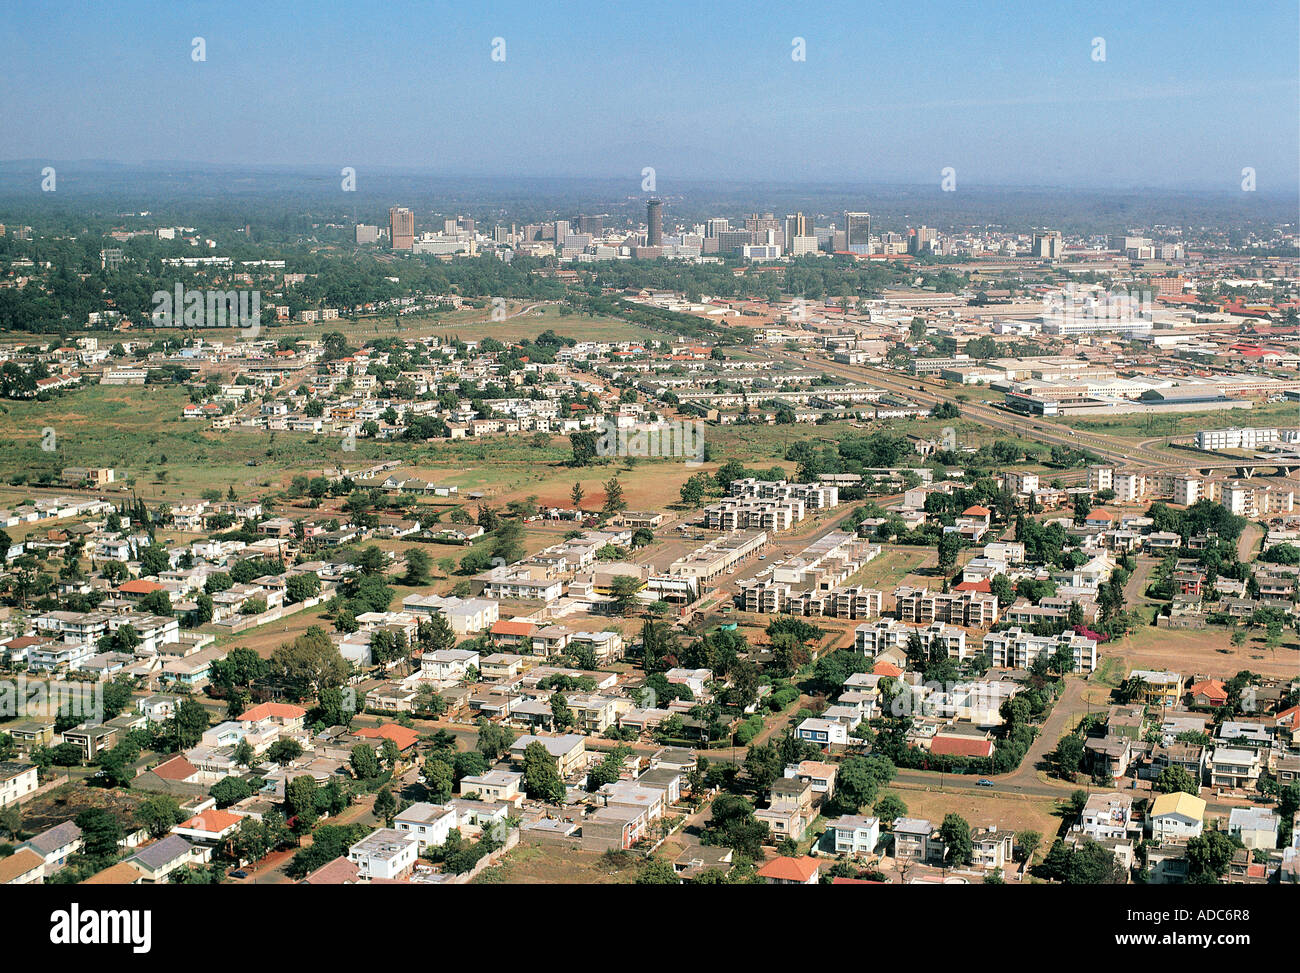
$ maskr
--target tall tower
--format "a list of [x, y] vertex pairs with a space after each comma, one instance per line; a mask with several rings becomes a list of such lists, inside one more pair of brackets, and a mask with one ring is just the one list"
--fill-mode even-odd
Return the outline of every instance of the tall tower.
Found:
[[412, 211], [403, 207], [394, 207], [389, 209], [389, 224], [391, 248], [395, 250], [412, 250], [414, 241], [414, 216]]
[[845, 249], [850, 252], [869, 253], [870, 217], [867, 212], [845, 212]]
[[662, 214], [663, 204], [661, 200], [654, 198], [647, 202], [647, 246], [661, 246], [663, 237], [662, 222]]

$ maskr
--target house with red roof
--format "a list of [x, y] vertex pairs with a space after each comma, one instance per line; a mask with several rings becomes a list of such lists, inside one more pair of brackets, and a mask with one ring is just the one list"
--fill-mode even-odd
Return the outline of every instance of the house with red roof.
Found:
[[1216, 708], [1224, 705], [1228, 702], [1229, 694], [1224, 683], [1215, 679], [1206, 679], [1192, 685], [1188, 690], [1191, 700], [1191, 705], [1208, 708]]
[[1103, 508], [1097, 508], [1089, 512], [1084, 521], [1085, 526], [1103, 529], [1109, 529], [1114, 526], [1114, 515], [1109, 511]]
[[387, 723], [377, 727], [371, 727], [361, 728], [356, 731], [356, 736], [365, 739], [390, 740], [397, 746], [398, 750], [403, 752], [413, 747], [418, 743], [420, 735], [417, 730], [392, 723]]
[[525, 621], [499, 620], [492, 625], [490, 632], [490, 636], [494, 645], [500, 648], [510, 649], [519, 648], [528, 648], [537, 627], [534, 623]]
[[163, 584], [145, 579], [132, 579], [120, 585], [117, 589], [118, 593], [129, 598], [140, 598], [157, 591], [165, 590]]
[[244, 816], [229, 811], [211, 808], [173, 827], [172, 832], [199, 844], [215, 845], [230, 837], [238, 828]]
[[994, 751], [993, 741], [976, 737], [952, 734], [936, 734], [931, 741], [929, 750], [933, 754], [943, 756], [954, 756], [976, 758], [987, 758], [992, 756]]
[[820, 860], [808, 856], [792, 857], [781, 856], [771, 860], [758, 869], [757, 874], [769, 884], [790, 884], [813, 885], [818, 884], [820, 876]]

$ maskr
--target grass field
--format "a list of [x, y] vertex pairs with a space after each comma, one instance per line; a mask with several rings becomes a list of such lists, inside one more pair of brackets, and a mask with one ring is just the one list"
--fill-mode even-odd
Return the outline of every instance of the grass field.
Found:
[[1263, 631], [1255, 630], [1244, 646], [1231, 646], [1229, 631], [1223, 627], [1211, 626], [1201, 630], [1169, 630], [1146, 626], [1136, 630], [1120, 643], [1099, 646], [1099, 653], [1121, 658], [1126, 666], [1125, 672], [1132, 668], [1177, 671], [1189, 676], [1195, 673], [1217, 678], [1229, 678], [1244, 669], [1267, 675], [1293, 677], [1300, 672], [1300, 643], [1290, 633], [1276, 650], [1270, 650], [1262, 641]]
[[1294, 402], [1256, 404], [1251, 410], [1229, 410], [1148, 415], [1134, 414], [1109, 417], [1083, 417], [1061, 420], [1047, 420], [1082, 431], [1138, 440], [1169, 436], [1188, 436], [1200, 430], [1236, 426], [1257, 426], [1294, 425], [1297, 420], [1297, 409]]
[[934, 583], [934, 579], [918, 574], [918, 569], [932, 567], [938, 564], [937, 550], [927, 547], [885, 547], [880, 554], [844, 583], [857, 584], [889, 592], [901, 584], [911, 584], [921, 586]]
[[1038, 854], [1044, 853], [1060, 826], [1061, 820], [1056, 811], [1056, 803], [1051, 800], [975, 794], [963, 789], [947, 791], [917, 789], [906, 785], [891, 784], [888, 789], [899, 796], [908, 807], [908, 817], [928, 819], [938, 825], [949, 812], [964, 817], [972, 828], [994, 826], [1001, 830], [1023, 831], [1030, 830], [1039, 832], [1044, 840]]
[[523, 843], [506, 853], [498, 863], [486, 869], [472, 880], [472, 884], [628, 884], [634, 881], [638, 870], [637, 858], [633, 856], [621, 856], [615, 860], [600, 853], [583, 851], [560, 846], [544, 846]]

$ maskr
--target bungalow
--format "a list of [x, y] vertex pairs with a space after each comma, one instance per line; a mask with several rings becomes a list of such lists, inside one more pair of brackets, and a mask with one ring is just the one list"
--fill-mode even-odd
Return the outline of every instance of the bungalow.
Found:
[[768, 884], [778, 885], [783, 884], [815, 885], [819, 883], [820, 875], [820, 860], [806, 856], [797, 857], [776, 857], [762, 866], [756, 874]]
[[29, 849], [22, 849], [5, 858], [0, 859], [0, 885], [43, 884], [45, 871], [45, 861], [41, 855]]
[[491, 627], [490, 634], [493, 645], [504, 649], [526, 649], [530, 648], [533, 635], [537, 628], [534, 623], [526, 621], [498, 620]]
[[243, 819], [242, 815], [214, 808], [211, 808], [173, 827], [172, 834], [189, 839], [198, 845], [216, 846], [235, 833]]
[[143, 884], [157, 884], [166, 882], [177, 869], [193, 864], [209, 862], [211, 855], [211, 848], [197, 846], [178, 834], [171, 834], [140, 849], [126, 861], [141, 871]]
[[1216, 708], [1224, 705], [1228, 702], [1229, 696], [1226, 686], [1222, 681], [1214, 679], [1205, 679], [1194, 684], [1188, 689], [1191, 699], [1191, 706], [1206, 708]]

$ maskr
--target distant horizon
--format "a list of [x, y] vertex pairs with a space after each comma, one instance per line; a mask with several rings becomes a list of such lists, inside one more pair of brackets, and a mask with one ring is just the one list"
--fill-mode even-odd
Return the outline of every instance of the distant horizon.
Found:
[[[393, 178], [424, 178], [455, 182], [525, 183], [532, 181], [627, 185], [626, 197], [670, 196], [680, 191], [719, 188], [730, 191], [759, 189], [850, 191], [861, 189], [897, 189], [942, 192], [939, 175], [930, 181], [885, 177], [759, 178], [747, 179], [684, 174], [667, 177], [657, 174], [664, 185], [652, 192], [639, 190], [640, 173], [502, 172], [452, 171], [406, 164], [384, 163], [350, 166], [357, 172], [356, 196], [372, 195], [365, 185], [367, 174]], [[213, 172], [233, 175], [267, 173], [282, 175], [307, 174], [318, 180], [338, 180], [342, 167], [324, 163], [256, 162], [208, 162], [197, 160], [49, 159], [0, 159], [0, 193], [12, 188], [10, 184], [22, 177], [33, 194], [39, 195], [41, 171], [44, 166], [63, 167], [72, 167], [112, 169], [124, 172], [170, 170], [180, 175]], [[1239, 198], [1243, 195], [1239, 185], [1132, 183], [1042, 183], [963, 180], [956, 191], [991, 190], [1006, 192], [1066, 192], [1088, 194], [1138, 192]], [[1260, 184], [1252, 193], [1258, 197], [1300, 197], [1300, 185], [1278, 188]]]
[[937, 1], [915, 7], [837, 2], [802, 8], [761, 8], [724, 1], [704, 7], [677, 0], [623, 6], [572, 0], [544, 7], [512, 0], [481, 7], [328, 2], [308, 6], [231, 2], [160, 5], [143, 1], [62, 7], [17, 0], [7, 5], [0, 52], [13, 96], [0, 138], [0, 158], [15, 160], [121, 159], [126, 164], [194, 158], [229, 166], [396, 167], [507, 178], [626, 177], [631, 187], [650, 166], [662, 186], [676, 179], [767, 181], [800, 172], [804, 182], [837, 184], [870, 172], [872, 181], [925, 186], [950, 167], [962, 186], [1240, 190], [1245, 167], [1254, 170], [1258, 191], [1300, 185], [1300, 60], [1296, 45], [1300, 11], [1295, 3], [1262, 2], [1237, 10], [1209, 0], [1188, 0], [1176, 9], [1099, 0], [1084, 7], [1009, 0], [991, 6]]

